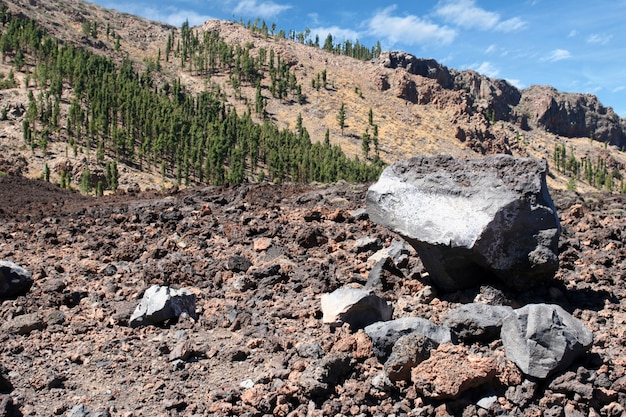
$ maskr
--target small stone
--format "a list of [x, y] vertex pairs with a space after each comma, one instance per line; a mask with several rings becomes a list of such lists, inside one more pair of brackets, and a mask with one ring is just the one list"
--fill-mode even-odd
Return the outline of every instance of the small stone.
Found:
[[10, 261], [0, 261], [0, 299], [16, 297], [24, 294], [29, 291], [33, 283], [32, 273], [20, 266]]
[[30, 334], [33, 330], [41, 330], [45, 328], [45, 324], [42, 319], [41, 315], [38, 313], [31, 313], [17, 316], [3, 324], [1, 328], [4, 332], [15, 334], [26, 335]]
[[236, 256], [230, 256], [227, 261], [225, 265], [228, 270], [235, 272], [245, 272], [252, 266], [252, 262], [246, 258], [242, 256], [234, 255]]
[[240, 387], [244, 389], [248, 389], [254, 387], [254, 381], [251, 379], [245, 379], [247, 380], [243, 380], [239, 385]]
[[499, 336], [503, 319], [514, 310], [510, 307], [506, 306], [495, 306], [479, 303], [469, 303], [461, 306], [449, 312], [443, 317], [442, 322], [453, 330], [457, 335], [459, 339], [469, 342], [479, 341], [482, 342], [489, 342]]
[[466, 347], [460, 345], [444, 344], [432, 352], [430, 358], [422, 362], [411, 370], [411, 378], [417, 391], [426, 397], [439, 400], [456, 398], [462, 393], [472, 388], [478, 387], [494, 380], [497, 374], [497, 362], [495, 358], [479, 356], [470, 353]]
[[338, 326], [344, 323], [348, 323], [353, 330], [359, 329], [376, 322], [389, 320], [392, 316], [393, 309], [390, 303], [377, 296], [369, 289], [363, 289], [347, 287], [342, 287], [329, 294], [324, 294], [321, 298], [321, 306], [323, 314], [322, 323]]
[[384, 365], [385, 372], [388, 378], [393, 382], [410, 380], [411, 369], [430, 357], [430, 350], [436, 348], [436, 344], [430, 339], [424, 335], [417, 333], [412, 333], [401, 337], [397, 340], [393, 346], [391, 354]]
[[197, 320], [196, 309], [195, 305], [196, 299], [195, 294], [186, 288], [174, 289], [164, 286], [153, 285], [145, 291], [143, 298], [131, 316], [129, 323], [131, 327], [137, 327], [152, 324], [158, 324], [170, 319], [179, 317], [182, 313], [186, 313], [195, 320]]
[[498, 396], [490, 396], [488, 397], [484, 397], [479, 400], [476, 404], [478, 406], [486, 410], [489, 410], [493, 405], [497, 403]]
[[253, 247], [254, 251], [259, 252], [265, 251], [266, 250], [270, 247], [272, 243], [272, 239], [267, 237], [260, 237], [262, 238], [258, 238], [253, 241]]

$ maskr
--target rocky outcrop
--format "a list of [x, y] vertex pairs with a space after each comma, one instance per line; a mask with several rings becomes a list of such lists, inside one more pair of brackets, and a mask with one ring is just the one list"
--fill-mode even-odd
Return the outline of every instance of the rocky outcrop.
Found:
[[619, 118], [611, 108], [604, 107], [599, 101], [597, 97], [591, 94], [562, 93], [550, 86], [533, 86], [522, 91], [522, 98], [519, 105], [519, 112], [526, 115], [530, 124], [555, 134], [567, 137], [588, 137], [620, 147], [626, 145], [626, 134]]
[[[442, 109], [452, 109], [458, 121], [463, 120], [460, 126], [464, 137], [481, 141], [498, 139], [487, 129], [478, 128], [471, 119], [478, 115], [491, 125], [496, 121], [509, 122], [523, 130], [537, 128], [566, 137], [588, 137], [620, 147], [626, 146], [626, 126], [612, 108], [603, 106], [593, 94], [563, 93], [549, 86], [532, 86], [528, 89], [520, 90], [505, 80], [488, 77], [471, 70], [460, 71], [448, 68], [432, 59], [423, 59], [404, 52], [388, 51], [381, 54], [377, 61], [380, 67], [397, 70], [391, 74], [380, 73], [374, 84], [379, 91], [392, 90], [394, 95], [416, 104], [433, 104]], [[484, 146], [479, 149], [473, 149], [480, 152], [484, 148], [488, 154], [501, 151]]]
[[382, 53], [378, 58], [379, 64], [386, 68], [394, 69], [401, 68], [405, 69], [408, 73], [436, 80], [443, 88], [450, 88], [453, 84], [453, 78], [448, 68], [433, 59], [428, 59], [418, 58], [406, 52], [394, 51], [388, 51]]
[[471, 70], [460, 71], [454, 73], [454, 89], [461, 90], [467, 92], [474, 102], [475, 110], [482, 113], [490, 120], [509, 120], [512, 108], [518, 104], [521, 98], [520, 91], [505, 80], [490, 78]]
[[403, 236], [416, 250], [434, 283], [445, 290], [464, 288], [484, 282], [488, 277], [497, 278], [506, 285], [517, 288], [529, 287], [553, 277], [558, 267], [558, 239], [560, 231], [559, 220], [545, 182], [547, 162], [528, 159], [519, 159], [504, 155], [497, 155], [474, 160], [460, 161], [448, 156], [418, 157], [396, 163], [384, 170], [378, 182], [369, 188], [366, 201], [368, 212], [372, 220]]

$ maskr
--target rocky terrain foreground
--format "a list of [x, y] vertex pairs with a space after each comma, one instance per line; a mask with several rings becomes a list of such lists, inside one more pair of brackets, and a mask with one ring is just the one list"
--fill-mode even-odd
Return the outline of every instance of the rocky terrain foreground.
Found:
[[[371, 256], [392, 245], [398, 236], [371, 221], [364, 210], [367, 185], [338, 184], [324, 187], [262, 184], [229, 188], [211, 187], [138, 195], [121, 195], [91, 199], [44, 182], [10, 175], [0, 178], [0, 261], [11, 261], [32, 273], [33, 285], [25, 294], [4, 299], [0, 307], [0, 415], [127, 416], [203, 416], [207, 415], [348, 416], [466, 416], [513, 415], [536, 416], [621, 416], [626, 408], [626, 313], [624, 281], [626, 248], [622, 234], [626, 227], [625, 196], [552, 191], [563, 229], [559, 240], [559, 267], [555, 279], [535, 289], [516, 291], [485, 283], [463, 290], [443, 292], [432, 286], [417, 255], [412, 250], [407, 261], [383, 272], [384, 284], [376, 294], [393, 305], [393, 318], [418, 317], [440, 324], [445, 313], [473, 301], [498, 303], [516, 308], [533, 303], [558, 304], [593, 332], [593, 345], [568, 368], [546, 378], [526, 377], [505, 355], [501, 339], [487, 343], [443, 343], [432, 349], [410, 381], [384, 382], [384, 366], [375, 354], [371, 339], [361, 330], [354, 332], [346, 325], [336, 328], [322, 324], [321, 296], [346, 285], [365, 286], [377, 262]], [[160, 324], [131, 328], [129, 320], [145, 291], [153, 284], [189, 289], [196, 297], [197, 320], [186, 314]]]

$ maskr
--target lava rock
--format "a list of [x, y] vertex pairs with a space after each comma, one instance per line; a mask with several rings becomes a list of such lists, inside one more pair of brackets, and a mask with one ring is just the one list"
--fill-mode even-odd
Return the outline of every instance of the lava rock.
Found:
[[435, 349], [437, 345], [430, 339], [424, 335], [417, 333], [413, 333], [400, 337], [393, 346], [391, 354], [384, 365], [385, 374], [389, 380], [393, 382], [400, 381], [410, 381], [411, 369], [420, 363], [429, 358], [431, 350]]
[[351, 356], [346, 353], [339, 353], [337, 354], [330, 354], [308, 366], [300, 376], [299, 383], [305, 395], [313, 397], [319, 397], [325, 394], [347, 376], [352, 371]]
[[365, 285], [365, 288], [370, 289], [374, 289], [386, 291], [392, 289], [394, 281], [397, 281], [405, 275], [394, 265], [393, 260], [389, 257], [387, 257], [378, 261], [368, 275], [368, 279]]
[[245, 272], [252, 266], [252, 262], [246, 258], [238, 255], [234, 255], [229, 257], [226, 263], [226, 269], [235, 272]]
[[395, 344], [402, 336], [415, 333], [420, 334], [431, 340], [437, 345], [444, 343], [448, 343], [453, 341], [453, 335], [448, 327], [436, 324], [427, 319], [415, 317], [405, 317], [385, 322], [380, 322], [372, 324], [364, 328], [365, 333], [372, 339], [374, 351], [375, 355], [380, 359], [386, 359], [390, 355]]
[[165, 286], [153, 285], [145, 291], [143, 298], [131, 316], [129, 323], [130, 327], [137, 327], [152, 324], [159, 324], [169, 319], [176, 318], [185, 313], [197, 320], [196, 309], [196, 295], [186, 288], [175, 289]]
[[456, 398], [462, 393], [470, 389], [475, 388], [490, 382], [495, 379], [498, 373], [497, 360], [493, 357], [479, 356], [471, 353], [467, 347], [460, 345], [445, 344], [440, 346], [437, 350], [433, 351], [430, 358], [422, 362], [411, 371], [411, 378], [418, 393], [426, 397], [439, 400]]
[[14, 388], [8, 377], [9, 373], [9, 372], [4, 366], [0, 364], [0, 394], [8, 394], [13, 391]]
[[45, 328], [45, 324], [40, 314], [38, 313], [30, 313], [18, 316], [17, 316], [12, 319], [7, 321], [2, 325], [1, 330], [8, 333], [13, 334], [27, 335], [36, 330], [41, 330]]
[[479, 341], [484, 342], [488, 342], [499, 336], [503, 319], [513, 311], [512, 307], [504, 306], [495, 306], [479, 303], [472, 303], [463, 305], [445, 315], [442, 319], [442, 323], [451, 328], [456, 334], [460, 340], [471, 342]]
[[416, 250], [435, 285], [447, 290], [456, 290], [476, 285], [490, 278], [498, 278], [505, 284], [518, 289], [525, 289], [553, 277], [558, 267], [558, 240], [561, 229], [557, 213], [546, 184], [547, 162], [504, 155], [487, 156], [481, 159], [461, 161], [450, 156], [441, 155], [432, 157], [422, 156], [398, 162], [385, 169], [378, 181], [368, 189], [366, 201], [370, 219], [403, 236]]
[[11, 298], [25, 294], [29, 291], [33, 283], [32, 274], [21, 266], [9, 261], [0, 261], [0, 299]]
[[517, 365], [525, 374], [538, 378], [544, 378], [557, 371], [567, 368], [573, 361], [590, 347], [593, 341], [593, 333], [579, 321], [558, 305], [542, 304], [532, 304], [515, 310], [503, 320], [501, 335], [506, 356]]
[[321, 306], [323, 314], [322, 323], [338, 326], [348, 322], [352, 330], [356, 330], [376, 322], [389, 320], [392, 317], [393, 309], [390, 303], [374, 294], [369, 289], [365, 289], [346, 287], [342, 287], [333, 292], [322, 295], [321, 300]]

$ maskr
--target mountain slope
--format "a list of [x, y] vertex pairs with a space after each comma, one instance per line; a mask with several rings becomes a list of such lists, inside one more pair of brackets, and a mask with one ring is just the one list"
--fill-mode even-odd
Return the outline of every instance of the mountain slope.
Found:
[[[612, 175], [613, 190], [618, 192], [626, 161], [620, 149], [624, 144], [623, 124], [612, 111], [601, 106], [593, 96], [564, 94], [548, 88], [533, 87], [521, 92], [501, 80], [492, 80], [473, 72], [451, 70], [431, 60], [421, 60], [404, 53], [384, 53], [377, 59], [365, 62], [263, 32], [257, 27], [248, 28], [231, 22], [211, 21], [189, 32], [199, 40], [207, 33], [214, 34], [229, 45], [246, 49], [251, 57], [273, 53], [285, 63], [300, 89], [302, 100], [294, 96], [275, 98], [267, 68], [267, 57], [259, 81], [260, 91], [253, 82], [233, 82], [232, 68], [218, 68], [209, 74], [199, 74], [192, 57], [181, 60], [176, 51], [164, 56], [170, 36], [178, 42], [185, 36], [184, 30], [109, 10], [76, 0], [30, 2], [19, 0], [7, 5], [12, 12], [33, 19], [50, 35], [120, 63], [126, 57], [131, 58], [138, 73], [158, 63], [159, 70], [151, 73], [158, 86], [178, 80], [191, 93], [196, 94], [209, 89], [218, 89], [229, 105], [240, 114], [248, 112], [259, 123], [264, 117], [282, 128], [294, 130], [300, 117], [313, 142], [322, 142], [328, 131], [330, 144], [338, 144], [347, 155], [372, 158], [379, 156], [386, 164], [419, 153], [447, 153], [460, 157], [471, 157], [485, 153], [502, 152], [547, 159], [560, 165], [552, 167], [551, 187], [564, 188], [567, 183], [581, 190], [593, 188], [581, 173], [584, 166], [591, 165], [592, 171], [604, 169], [603, 178]], [[67, 140], [61, 128], [47, 156], [33, 160], [32, 151], [17, 152], [28, 161], [28, 171], [32, 177], [43, 172], [44, 159], [57, 167], [67, 162]], [[129, 165], [122, 168], [120, 182], [123, 187], [136, 182], [144, 188], [164, 185], [158, 171]], [[3, 94], [4, 106], [28, 108], [26, 88], [15, 88], [10, 100]], [[21, 138], [19, 110], [7, 137], [12, 143]], [[258, 89], [264, 105], [264, 116], [254, 111]], [[378, 153], [372, 143], [366, 153], [363, 138], [373, 140], [377, 130]], [[85, 33], [85, 23], [96, 24], [98, 34]], [[343, 130], [338, 119], [343, 104], [345, 119]], [[11, 62], [7, 60], [0, 72], [8, 74]], [[25, 73], [16, 72], [16, 78], [23, 84]], [[562, 147], [570, 164], [562, 163]], [[319, 83], [322, 73], [326, 84], [320, 87]]]

